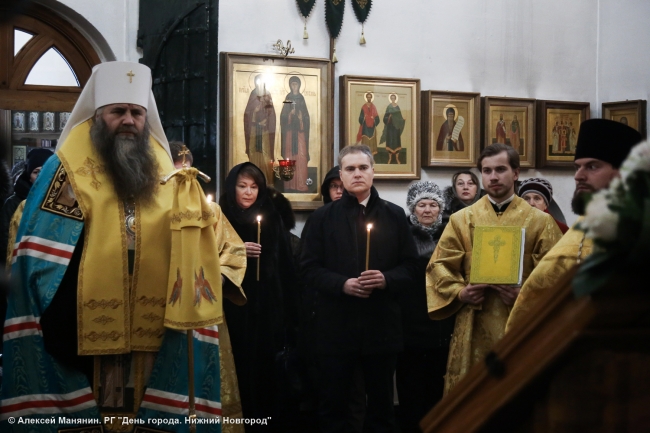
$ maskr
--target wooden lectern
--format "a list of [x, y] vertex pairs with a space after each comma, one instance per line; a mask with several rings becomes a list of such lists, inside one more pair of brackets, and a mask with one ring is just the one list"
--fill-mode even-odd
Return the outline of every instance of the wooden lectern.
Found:
[[486, 358], [485, 363], [474, 366], [463, 379], [419, 424], [425, 433], [516, 432], [586, 432], [650, 432], [650, 291], [647, 279], [642, 277], [640, 269], [637, 275], [622, 275], [610, 282], [605, 289], [590, 296], [576, 299], [570, 286], [575, 269], [531, 311], [531, 319], [503, 338]]

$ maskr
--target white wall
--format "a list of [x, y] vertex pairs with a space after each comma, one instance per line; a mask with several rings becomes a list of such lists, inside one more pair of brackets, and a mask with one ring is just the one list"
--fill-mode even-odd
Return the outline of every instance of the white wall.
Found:
[[[421, 90], [475, 91], [485, 96], [499, 96], [591, 102], [591, 117], [599, 117], [601, 102], [629, 99], [647, 99], [650, 86], [650, 58], [647, 54], [650, 38], [650, 30], [644, 21], [650, 14], [650, 3], [645, 0], [548, 0], [542, 1], [516, 0], [404, 0], [389, 2], [376, 0], [365, 28], [367, 45], [358, 44], [361, 29], [348, 2], [342, 32], [337, 41], [337, 55], [335, 91], [335, 156], [338, 152], [338, 76], [346, 74], [421, 78]], [[318, 1], [308, 21], [309, 40], [302, 40], [303, 23], [294, 0], [221, 0], [219, 15], [219, 51], [272, 54], [271, 45], [277, 40], [291, 40], [298, 56], [327, 58], [329, 54], [329, 38], [324, 21], [324, 2]], [[135, 46], [138, 23], [138, 0], [60, 0], [97, 28], [119, 60], [137, 61], [140, 56]], [[521, 177], [546, 176], [555, 187], [555, 197], [570, 224], [576, 219], [568, 206], [574, 188], [571, 169], [523, 170]], [[382, 197], [403, 206], [409, 181], [382, 182], [375, 183]], [[449, 184], [453, 169], [423, 169], [422, 177], [445, 186]], [[300, 214], [298, 233], [307, 215]]]
[[[601, 103], [629, 100], [643, 99], [648, 100], [650, 96], [650, 57], [648, 53], [650, 37], [650, 29], [647, 20], [650, 15], [650, 2], [643, 0], [599, 0], [600, 8], [599, 12], [600, 18], [598, 37], [599, 41], [598, 81], [597, 86], [598, 109], [600, 114]], [[649, 111], [646, 120], [650, 120]]]
[[[420, 78], [422, 90], [443, 90], [479, 92], [483, 95], [592, 102], [592, 116], [596, 116], [597, 7], [593, 0], [548, 0], [543, 2], [498, 0], [490, 2], [474, 0], [402, 0], [398, 2], [375, 2], [365, 27], [366, 46], [358, 45], [361, 27], [348, 4], [341, 34], [337, 41], [335, 131], [338, 131], [338, 76], [346, 74]], [[219, 50], [270, 54], [272, 43], [278, 39], [291, 40], [297, 55], [311, 57], [329, 57], [328, 33], [324, 23], [324, 5], [319, 1], [308, 21], [309, 40], [302, 40], [303, 25], [294, 0], [221, 0], [220, 5]], [[555, 189], [555, 196], [570, 224], [575, 220], [569, 205], [574, 186], [570, 170], [523, 170], [521, 177], [542, 176], [549, 178]], [[408, 181], [375, 182], [381, 197], [404, 206]], [[449, 185], [454, 169], [427, 168], [422, 171], [422, 179], [432, 180], [443, 186]], [[338, 153], [339, 135], [335, 133], [335, 149]]]
[[[78, 13], [101, 34], [113, 54], [111, 58], [101, 60], [113, 60], [137, 62], [142, 55], [136, 47], [139, 15], [139, 0], [111, 0], [107, 1], [97, 0], [36, 0], [41, 3], [47, 5], [59, 3], [64, 5]], [[68, 16], [64, 8], [58, 12], [81, 28], [82, 32], [87, 31], [86, 23], [75, 22], [75, 18]]]

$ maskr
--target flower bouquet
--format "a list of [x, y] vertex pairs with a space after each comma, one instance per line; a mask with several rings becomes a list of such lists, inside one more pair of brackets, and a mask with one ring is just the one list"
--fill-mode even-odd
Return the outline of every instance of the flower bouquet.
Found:
[[637, 272], [649, 264], [648, 258], [650, 251], [650, 143], [646, 141], [634, 147], [620, 169], [621, 178], [614, 179], [608, 188], [595, 193], [587, 204], [585, 216], [579, 228], [585, 231], [587, 237], [593, 239], [594, 245], [593, 253], [585, 259], [573, 282], [573, 289], [576, 296], [588, 295], [602, 288], [617, 273], [628, 273]]

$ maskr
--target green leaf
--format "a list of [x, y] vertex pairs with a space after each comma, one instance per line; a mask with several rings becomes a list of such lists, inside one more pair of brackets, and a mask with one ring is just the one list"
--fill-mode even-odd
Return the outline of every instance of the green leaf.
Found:
[[601, 289], [611, 278], [616, 271], [623, 259], [621, 255], [613, 255], [606, 252], [598, 253], [599, 252], [589, 255], [580, 267], [572, 283], [574, 295], [577, 297], [587, 296]]
[[644, 201], [644, 212], [641, 219], [640, 230], [631, 237], [627, 238], [623, 238], [623, 240], [629, 239], [633, 243], [633, 247], [629, 250], [629, 259], [630, 263], [636, 266], [640, 266], [647, 263], [647, 256], [650, 245], [650, 198], [646, 198]]

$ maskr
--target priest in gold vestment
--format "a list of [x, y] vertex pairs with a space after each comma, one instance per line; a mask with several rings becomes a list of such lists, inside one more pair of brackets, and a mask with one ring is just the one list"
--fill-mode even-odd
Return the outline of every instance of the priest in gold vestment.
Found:
[[494, 144], [485, 148], [477, 164], [482, 173], [483, 187], [489, 193], [474, 204], [452, 215], [427, 268], [427, 295], [429, 316], [436, 321], [456, 314], [455, 327], [451, 342], [445, 381], [445, 395], [461, 379], [474, 364], [482, 362], [486, 355], [503, 335], [510, 311], [520, 288], [506, 285], [469, 284], [473, 243], [474, 228], [478, 226], [517, 226], [525, 228], [525, 238], [522, 282], [526, 279], [536, 265], [561, 237], [561, 233], [552, 217], [530, 206], [522, 199], [514, 195], [514, 183], [519, 173], [519, 155], [512, 147], [501, 144]]
[[[574, 162], [576, 187], [572, 201], [572, 210], [579, 215], [584, 215], [586, 195], [608, 187], [612, 179], [619, 176], [619, 168], [634, 145], [642, 140], [641, 135], [634, 129], [619, 122], [603, 119], [591, 119], [581, 123]], [[573, 226], [544, 258], [536, 268], [522, 287], [506, 325], [507, 332], [518, 329], [526, 320], [530, 312], [550, 290], [554, 289], [567, 272], [591, 254], [593, 247], [593, 241], [585, 236], [585, 232], [580, 229], [581, 216]]]

